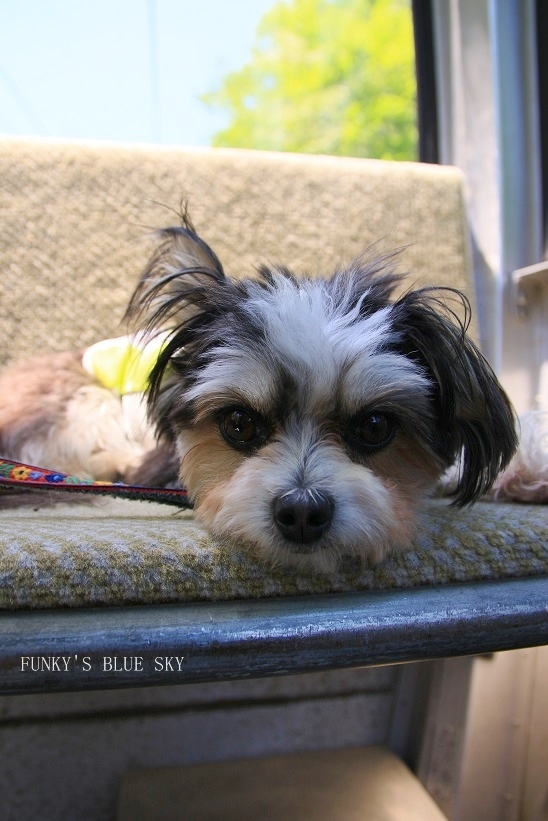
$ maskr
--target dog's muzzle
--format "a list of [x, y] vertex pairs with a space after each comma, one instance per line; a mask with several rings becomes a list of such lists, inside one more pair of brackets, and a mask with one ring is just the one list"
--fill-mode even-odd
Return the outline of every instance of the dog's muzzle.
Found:
[[335, 505], [333, 498], [324, 492], [305, 488], [296, 488], [281, 495], [276, 498], [273, 505], [273, 518], [278, 529], [285, 539], [291, 543], [292, 549], [298, 552], [311, 552], [316, 549], [314, 544], [329, 530], [332, 521]]

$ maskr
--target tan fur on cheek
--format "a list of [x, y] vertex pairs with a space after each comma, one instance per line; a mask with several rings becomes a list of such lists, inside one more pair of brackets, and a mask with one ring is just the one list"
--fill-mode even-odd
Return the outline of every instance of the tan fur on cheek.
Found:
[[385, 482], [390, 496], [390, 523], [387, 529], [387, 534], [391, 547], [398, 549], [404, 549], [408, 547], [415, 532], [417, 508], [422, 500], [422, 496], [418, 494], [413, 495], [404, 491], [397, 485]]
[[443, 470], [438, 462], [412, 439], [404, 435], [400, 435], [392, 444], [371, 459], [371, 467], [375, 474], [381, 478], [388, 481], [389, 485], [395, 485], [404, 494], [410, 494], [413, 498], [432, 487], [438, 479]]
[[245, 455], [228, 446], [224, 441], [216, 428], [210, 423], [200, 423], [193, 428], [184, 430], [179, 436], [177, 447], [181, 458], [180, 471], [180, 480], [187, 489], [195, 505], [196, 512], [207, 520], [214, 516], [219, 506], [223, 503], [224, 489], [237, 469], [245, 459]]
[[441, 467], [434, 458], [409, 437], [400, 436], [395, 442], [372, 459], [372, 469], [383, 483], [390, 496], [390, 524], [387, 532], [393, 547], [400, 548], [408, 546], [411, 541], [415, 530], [417, 509], [424, 500], [424, 494], [435, 486], [441, 471]]

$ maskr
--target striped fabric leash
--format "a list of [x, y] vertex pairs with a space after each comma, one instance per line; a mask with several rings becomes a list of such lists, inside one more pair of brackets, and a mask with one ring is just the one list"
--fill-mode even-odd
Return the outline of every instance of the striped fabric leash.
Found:
[[180, 489], [145, 487], [83, 479], [62, 473], [0, 458], [0, 492], [20, 492], [40, 490], [84, 493], [90, 495], [107, 495], [116, 497], [151, 501], [176, 506], [182, 508], [187, 508], [192, 506], [186, 490]]

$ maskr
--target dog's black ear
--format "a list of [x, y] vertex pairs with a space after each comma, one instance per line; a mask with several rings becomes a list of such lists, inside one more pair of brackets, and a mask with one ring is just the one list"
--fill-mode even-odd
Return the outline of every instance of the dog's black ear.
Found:
[[[439, 440], [434, 447], [448, 466], [460, 458], [460, 476], [453, 503], [461, 506], [475, 501], [491, 487], [497, 475], [509, 462], [517, 446], [514, 412], [508, 399], [491, 368], [479, 350], [467, 335], [470, 318], [470, 307], [467, 298], [456, 290], [425, 288], [406, 294], [394, 304], [394, 325], [400, 336], [399, 349], [422, 366], [434, 385], [434, 404], [439, 426]], [[450, 307], [451, 299], [459, 304], [455, 310]]]
[[153, 408], [160, 392], [164, 387], [164, 377], [167, 369], [173, 370], [176, 365], [183, 371], [193, 353], [198, 353], [200, 334], [226, 306], [227, 299], [233, 290], [218, 258], [211, 248], [198, 236], [185, 210], [181, 215], [182, 225], [174, 227], [169, 227], [156, 232], [159, 244], [143, 273], [128, 306], [125, 317], [133, 329], [152, 337], [166, 331], [167, 336], [155, 365], [150, 373], [148, 392], [149, 408]]
[[173, 325], [175, 319], [186, 306], [195, 302], [204, 288], [225, 281], [224, 270], [218, 258], [211, 248], [198, 236], [186, 211], [181, 214], [182, 225], [170, 227], [155, 232], [159, 244], [143, 273], [128, 306], [125, 319], [139, 320], [142, 327], [158, 333], [166, 324]]

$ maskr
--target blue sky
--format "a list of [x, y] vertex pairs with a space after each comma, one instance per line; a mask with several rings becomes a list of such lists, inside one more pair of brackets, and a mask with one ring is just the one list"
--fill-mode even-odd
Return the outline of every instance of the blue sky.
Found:
[[0, 134], [161, 143], [177, 145], [210, 145], [211, 136], [226, 124], [226, 114], [208, 109], [199, 99], [199, 95], [216, 88], [226, 73], [242, 66], [249, 57], [259, 20], [275, 0], [99, 0], [0, 0]]

